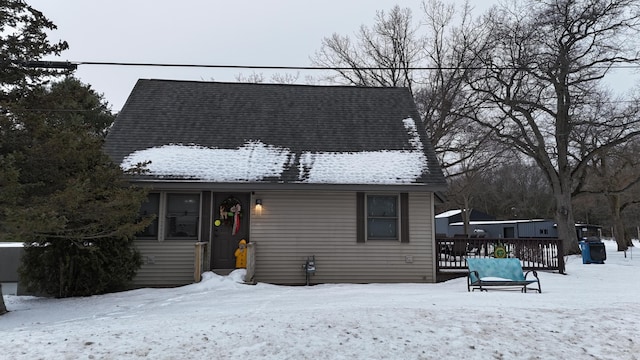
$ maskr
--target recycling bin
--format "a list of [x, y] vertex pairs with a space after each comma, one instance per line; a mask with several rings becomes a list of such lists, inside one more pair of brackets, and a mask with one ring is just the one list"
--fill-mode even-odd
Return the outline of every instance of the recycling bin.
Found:
[[593, 264], [591, 263], [599, 264], [603, 264], [606, 259], [606, 250], [603, 242], [599, 240], [595, 240], [585, 241], [584, 240], [579, 242], [581, 250], [583, 264]]

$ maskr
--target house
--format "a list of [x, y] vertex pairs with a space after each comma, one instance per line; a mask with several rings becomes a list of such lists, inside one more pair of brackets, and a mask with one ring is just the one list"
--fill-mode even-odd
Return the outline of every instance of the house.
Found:
[[[134, 286], [173, 286], [194, 282], [194, 266], [202, 266], [197, 270], [227, 273], [235, 267], [234, 253], [240, 240], [246, 240], [255, 250], [254, 281], [281, 284], [304, 284], [306, 275], [302, 268], [307, 258], [314, 256], [316, 268], [312, 283], [435, 282], [434, 192], [445, 190], [446, 183], [408, 89], [337, 86], [317, 86], [151, 80], [138, 80], [106, 139], [105, 152], [125, 170], [145, 162], [147, 172], [131, 177], [131, 183], [150, 188], [149, 202], [144, 203], [141, 214], [157, 214], [157, 220], [137, 238], [136, 243], [145, 261], [134, 280]], [[193, 249], [204, 249], [200, 255]]]

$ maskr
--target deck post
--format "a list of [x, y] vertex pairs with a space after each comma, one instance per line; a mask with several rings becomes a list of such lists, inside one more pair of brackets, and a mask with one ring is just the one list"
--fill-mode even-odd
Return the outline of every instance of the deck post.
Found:
[[207, 242], [195, 242], [194, 261], [194, 282], [200, 282], [203, 269], [203, 263], [204, 253], [206, 248]]
[[244, 280], [245, 283], [249, 283], [254, 284], [255, 266], [255, 254], [256, 248], [254, 242], [249, 242], [247, 245], [247, 263], [246, 274]]

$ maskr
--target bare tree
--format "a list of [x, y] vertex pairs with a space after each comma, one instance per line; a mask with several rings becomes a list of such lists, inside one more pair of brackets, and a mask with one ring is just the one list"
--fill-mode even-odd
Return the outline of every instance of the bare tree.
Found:
[[241, 73], [235, 75], [235, 81], [243, 83], [267, 83], [290, 84], [294, 84], [297, 82], [300, 75], [299, 72], [294, 75], [290, 73], [273, 73], [268, 81], [264, 74], [260, 73], [253, 72], [247, 76]]
[[616, 64], [638, 62], [637, 37], [640, 20], [638, 0], [551, 0], [532, 2], [521, 0], [493, 8], [487, 16], [485, 26], [491, 31], [486, 45], [476, 54], [484, 59], [484, 66], [474, 73], [469, 84], [487, 109], [477, 121], [504, 143], [534, 160], [550, 183], [555, 200], [555, 213], [559, 235], [565, 242], [565, 251], [578, 252], [573, 211], [571, 201], [589, 161], [610, 149], [631, 140], [640, 133], [639, 118], [634, 111], [612, 113], [606, 119], [588, 116], [593, 109], [591, 101], [600, 99], [601, 90], [600, 83]]
[[355, 43], [351, 38], [334, 33], [331, 37], [323, 39], [321, 48], [311, 61], [316, 65], [335, 69], [335, 74], [328, 76], [327, 80], [359, 86], [406, 87], [413, 91], [416, 73], [412, 70], [419, 65], [423, 57], [422, 48], [422, 40], [416, 34], [417, 29], [412, 23], [412, 14], [410, 9], [396, 6], [387, 13], [383, 11], [377, 12], [374, 25], [370, 28], [363, 25], [357, 34]]
[[[500, 156], [500, 147], [492, 143], [487, 133], [479, 130], [472, 120], [478, 106], [469, 95], [470, 89], [466, 86], [465, 79], [471, 75], [475, 67], [480, 66], [480, 60], [472, 50], [482, 46], [485, 35], [482, 28], [477, 27], [472, 15], [472, 8], [466, 2], [459, 8], [439, 0], [423, 1], [423, 27], [425, 31], [424, 50], [425, 54], [424, 65], [430, 69], [423, 76], [419, 87], [415, 92], [414, 98], [423, 118], [424, 123], [443, 168], [449, 176], [457, 176], [469, 171], [474, 172], [488, 168], [491, 161]], [[494, 152], [491, 156], [486, 156], [487, 152]], [[470, 180], [476, 177], [462, 177]]]
[[635, 204], [640, 204], [640, 169], [640, 148], [637, 142], [625, 144], [614, 149], [593, 159], [592, 164], [589, 168], [589, 174], [582, 193], [602, 195], [606, 200], [608, 205], [610, 218], [613, 228], [613, 234], [616, 240], [619, 251], [624, 251], [632, 244], [628, 235], [625, 230], [626, 226], [622, 213]]
[[265, 81], [265, 77], [263, 73], [259, 73], [253, 72], [251, 74], [247, 75], [240, 73], [236, 75], [235, 74], [235, 79], [237, 82], [246, 83], [264, 83]]
[[517, 154], [511, 153], [511, 159], [504, 158], [489, 171], [483, 172], [478, 182], [479, 191], [475, 194], [475, 208], [495, 216], [499, 219], [518, 219], [549, 218], [553, 216], [553, 199], [549, 185], [539, 168], [528, 159], [523, 159]]
[[476, 144], [473, 151], [468, 154], [464, 154], [464, 158], [456, 162], [455, 167], [450, 167], [448, 179], [449, 188], [446, 193], [446, 204], [448, 209], [461, 209], [463, 212], [464, 234], [468, 234], [469, 226], [469, 216], [474, 208], [477, 209], [481, 202], [486, 201], [488, 191], [486, 178], [493, 176], [502, 166], [507, 160], [509, 153], [506, 149], [502, 148], [500, 144], [494, 144], [489, 138]]
[[[466, 215], [472, 210], [474, 194], [478, 187], [478, 179], [495, 164], [504, 153], [504, 147], [493, 141], [488, 133], [481, 131], [472, 120], [479, 107], [469, 95], [470, 88], [464, 83], [474, 68], [480, 65], [480, 60], [472, 49], [479, 49], [484, 43], [485, 35], [482, 28], [477, 27], [472, 15], [472, 9], [466, 1], [460, 8], [440, 0], [429, 0], [422, 3], [423, 10], [420, 27], [412, 26], [412, 10], [395, 7], [388, 13], [379, 11], [372, 28], [362, 26], [354, 41], [349, 37], [336, 34], [324, 39], [322, 47], [313, 60], [316, 65], [332, 68], [336, 72], [327, 79], [334, 81], [360, 86], [401, 86], [409, 88], [421, 115], [421, 119], [444, 171], [449, 176], [450, 190], [447, 195], [450, 199], [448, 205], [462, 209]], [[468, 217], [464, 217], [465, 232], [468, 228]], [[417, 33], [424, 29], [424, 37]]]
[[[468, 3], [458, 8], [439, 0], [430, 0], [423, 3], [423, 16], [418, 27], [412, 24], [413, 15], [410, 9], [402, 9], [396, 5], [390, 12], [378, 11], [373, 27], [362, 26], [354, 38], [335, 34], [323, 40], [322, 47], [312, 60], [315, 65], [331, 68], [333, 72], [326, 80], [360, 86], [400, 86], [409, 88], [413, 96], [432, 144], [445, 172], [450, 176], [456, 176], [468, 171], [487, 168], [489, 164], [478, 160], [490, 160], [493, 156], [476, 156], [477, 151], [489, 152], [498, 147], [488, 145], [489, 135], [477, 130], [477, 125], [470, 120], [477, 108], [468, 95], [469, 88], [465, 86], [465, 80], [479, 60], [469, 48], [477, 48], [484, 37], [481, 30], [475, 26]], [[418, 35], [423, 29], [425, 36]]]

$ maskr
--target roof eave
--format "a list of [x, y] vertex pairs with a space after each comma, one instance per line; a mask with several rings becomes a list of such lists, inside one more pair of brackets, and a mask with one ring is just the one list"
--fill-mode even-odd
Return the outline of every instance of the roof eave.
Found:
[[410, 192], [422, 191], [431, 192], [437, 192], [446, 190], [446, 184], [407, 183], [397, 184], [356, 184], [300, 183], [252, 182], [230, 183], [226, 183], [188, 180], [168, 180], [146, 179], [131, 179], [131, 183], [138, 186], [148, 187], [159, 190], [201, 190], [205, 189], [215, 191], [249, 191], [272, 190], [294, 190], [317, 191], [387, 191]]

